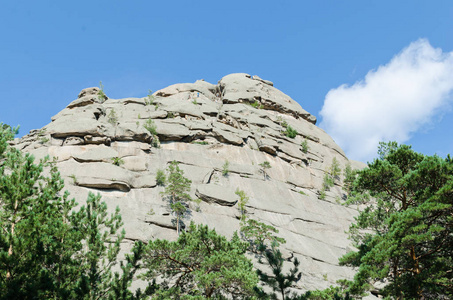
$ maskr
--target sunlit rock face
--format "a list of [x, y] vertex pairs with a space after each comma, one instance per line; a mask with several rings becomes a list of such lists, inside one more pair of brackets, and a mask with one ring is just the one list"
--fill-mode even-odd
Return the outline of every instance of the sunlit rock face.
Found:
[[[354, 169], [362, 167], [359, 163], [349, 161], [340, 147], [321, 129], [316, 126], [316, 118], [305, 110], [294, 100], [274, 87], [272, 82], [246, 74], [230, 74], [221, 79], [217, 85], [200, 80], [193, 83], [176, 84], [155, 92], [153, 97], [116, 99], [106, 98], [99, 99], [98, 88], [85, 89], [43, 128], [15, 141], [15, 147], [32, 154], [39, 159], [47, 155], [55, 157], [66, 187], [79, 203], [83, 202], [89, 192], [100, 193], [112, 212], [119, 205], [127, 234], [124, 249], [128, 248], [133, 241], [159, 238], [176, 239], [176, 228], [168, 203], [163, 200], [161, 194], [164, 188], [156, 184], [157, 169], [165, 170], [169, 162], [177, 160], [186, 177], [192, 181], [191, 196], [202, 200], [200, 204], [190, 203], [190, 213], [184, 221], [186, 225], [191, 221], [206, 224], [229, 237], [240, 227], [236, 190], [243, 190], [250, 198], [246, 208], [250, 217], [275, 226], [287, 243], [281, 246], [286, 257], [295, 256], [301, 261], [302, 278], [297, 287], [302, 290], [328, 287], [338, 279], [352, 277], [354, 271], [338, 265], [338, 258], [352, 248], [345, 232], [356, 214], [355, 209], [342, 206], [344, 194], [342, 188], [343, 174], [335, 182], [335, 186], [328, 191], [324, 200], [319, 198], [324, 176], [335, 157], [342, 169], [350, 163]], [[154, 122], [160, 148], [153, 147], [157, 139], [143, 126], [150, 119]], [[294, 138], [287, 137], [284, 132], [290, 127], [298, 133]], [[227, 175], [222, 174], [225, 161], [229, 162]], [[261, 165], [268, 161], [271, 167], [263, 172]], [[122, 163], [113, 164], [120, 159]]]

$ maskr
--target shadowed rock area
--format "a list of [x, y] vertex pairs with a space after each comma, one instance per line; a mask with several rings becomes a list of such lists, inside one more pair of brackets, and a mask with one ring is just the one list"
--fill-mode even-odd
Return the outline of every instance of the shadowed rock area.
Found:
[[[170, 161], [177, 161], [185, 176], [192, 181], [191, 196], [202, 200], [197, 210], [195, 203], [190, 203], [191, 213], [184, 223], [203, 223], [229, 237], [240, 227], [236, 189], [244, 190], [250, 199], [245, 208], [251, 217], [276, 227], [287, 242], [280, 247], [287, 258], [293, 254], [301, 261], [302, 279], [297, 287], [302, 290], [326, 288], [337, 280], [354, 276], [352, 270], [338, 265], [338, 258], [351, 248], [346, 232], [357, 211], [341, 205], [344, 193], [342, 189], [343, 175], [335, 181], [335, 186], [328, 191], [324, 200], [319, 198], [324, 176], [335, 157], [343, 170], [349, 162], [355, 169], [365, 165], [348, 160], [341, 148], [321, 129], [316, 126], [316, 118], [305, 110], [294, 100], [274, 87], [272, 82], [246, 74], [231, 74], [222, 78], [217, 85], [200, 80], [193, 83], [176, 84], [155, 92], [151, 98], [98, 99], [98, 88], [85, 89], [63, 110], [52, 118], [51, 123], [15, 141], [15, 147], [38, 158], [48, 155], [55, 158], [68, 190], [79, 202], [86, 198], [89, 191], [100, 193], [111, 211], [120, 206], [126, 232], [125, 249], [135, 240], [162, 238], [173, 240], [177, 237], [170, 209], [159, 193], [165, 189], [155, 183], [157, 169], [165, 170]], [[161, 148], [151, 147], [156, 140], [144, 126], [149, 119], [154, 121]], [[283, 133], [290, 127], [298, 134], [292, 139]], [[271, 167], [263, 172], [260, 164], [268, 161]], [[222, 167], [228, 161], [228, 175], [222, 175]], [[114, 165], [112, 158], [121, 159], [123, 164]]]

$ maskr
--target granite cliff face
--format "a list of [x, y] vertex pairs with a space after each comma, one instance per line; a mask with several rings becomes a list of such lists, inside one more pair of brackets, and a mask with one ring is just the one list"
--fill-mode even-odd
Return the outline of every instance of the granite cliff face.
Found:
[[[219, 233], [230, 237], [239, 227], [239, 214], [235, 189], [244, 190], [250, 198], [246, 208], [251, 217], [277, 227], [287, 243], [281, 246], [285, 255], [293, 254], [300, 259], [303, 278], [298, 285], [301, 290], [325, 288], [341, 278], [350, 278], [353, 274], [352, 270], [338, 265], [338, 258], [348, 250], [350, 243], [345, 233], [356, 214], [356, 210], [339, 205], [344, 193], [341, 188], [343, 177], [339, 179], [323, 201], [319, 197], [325, 173], [335, 157], [342, 169], [349, 163], [354, 167], [363, 167], [357, 163], [349, 161], [339, 146], [322, 130], [315, 126], [316, 118], [301, 108], [296, 102], [273, 86], [272, 82], [245, 74], [233, 74], [223, 77], [216, 86], [202, 80], [194, 83], [176, 84], [155, 92], [152, 98], [98, 99], [98, 88], [87, 88], [63, 110], [52, 118], [51, 123], [15, 141], [15, 147], [41, 158], [47, 155], [57, 158], [57, 164], [65, 181], [66, 187], [80, 203], [90, 191], [101, 194], [111, 210], [120, 207], [127, 235], [125, 248], [136, 239], [145, 240], [157, 238], [176, 239], [176, 230], [169, 208], [160, 195], [164, 188], [156, 185], [156, 173], [158, 169], [165, 169], [170, 161], [177, 160], [192, 184], [191, 197], [202, 199], [199, 209], [192, 203], [189, 220], [215, 227]], [[151, 146], [157, 140], [143, 127], [149, 118], [154, 121], [161, 148]], [[283, 134], [287, 124], [298, 132], [294, 139]], [[263, 175], [259, 163], [269, 162], [271, 167]], [[227, 176], [222, 175], [222, 166], [229, 161], [229, 172]], [[112, 158], [119, 158], [125, 163], [118, 166], [112, 163]], [[309, 147], [306, 153], [300, 144], [305, 141]]]

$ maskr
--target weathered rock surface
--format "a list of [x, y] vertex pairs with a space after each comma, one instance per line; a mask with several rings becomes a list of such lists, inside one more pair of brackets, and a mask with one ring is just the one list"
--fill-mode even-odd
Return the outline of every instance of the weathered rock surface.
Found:
[[[286, 255], [293, 253], [301, 262], [303, 277], [298, 286], [301, 290], [325, 288], [342, 278], [352, 278], [354, 271], [338, 265], [338, 258], [351, 247], [345, 233], [356, 214], [356, 210], [341, 205], [343, 194], [341, 177], [324, 200], [318, 199], [325, 173], [335, 157], [343, 169], [349, 162], [356, 168], [364, 167], [360, 163], [349, 161], [339, 146], [322, 130], [315, 126], [316, 118], [307, 112], [296, 102], [273, 86], [272, 82], [246, 74], [231, 74], [221, 79], [216, 86], [201, 80], [194, 83], [176, 84], [156, 92], [151, 102], [144, 98], [135, 98], [98, 100], [98, 88], [86, 89], [62, 111], [52, 118], [52, 122], [40, 130], [36, 130], [16, 141], [15, 147], [41, 158], [47, 155], [57, 158], [57, 164], [66, 183], [66, 187], [80, 203], [90, 191], [99, 192], [112, 210], [120, 206], [128, 240], [160, 238], [176, 239], [176, 233], [168, 205], [161, 197], [162, 187], [156, 185], [155, 176], [158, 169], [165, 169], [169, 162], [176, 160], [192, 183], [191, 196], [202, 199], [199, 208], [190, 203], [191, 213], [190, 220], [216, 228], [219, 233], [230, 237], [239, 226], [236, 189], [244, 190], [250, 198], [246, 208], [250, 216], [278, 228], [281, 236], [288, 242], [281, 247]], [[153, 119], [161, 145], [160, 149], [151, 147], [152, 135], [142, 127], [148, 119]], [[283, 133], [287, 124], [297, 131], [296, 138], [289, 138]], [[227, 176], [222, 175], [222, 167], [227, 160], [230, 166]], [[260, 165], [268, 161], [271, 167], [263, 172]], [[113, 165], [114, 159], [121, 159], [122, 165]], [[307, 143], [308, 151], [304, 152], [301, 142]]]

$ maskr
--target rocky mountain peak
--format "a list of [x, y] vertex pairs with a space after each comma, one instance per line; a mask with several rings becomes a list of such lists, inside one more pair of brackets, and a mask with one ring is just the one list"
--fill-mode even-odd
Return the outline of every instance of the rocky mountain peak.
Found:
[[[163, 187], [156, 184], [157, 170], [165, 170], [169, 162], [176, 161], [192, 183], [190, 195], [201, 200], [200, 205], [190, 203], [190, 215], [184, 222], [192, 221], [209, 225], [225, 236], [231, 236], [240, 224], [236, 190], [242, 190], [251, 198], [245, 207], [249, 216], [278, 228], [280, 236], [288, 241], [282, 247], [285, 255], [294, 255], [300, 259], [303, 276], [298, 289], [324, 288], [341, 278], [350, 278], [353, 274], [352, 270], [338, 265], [338, 258], [345, 253], [350, 244], [345, 232], [356, 214], [355, 210], [340, 205], [344, 193], [342, 189], [343, 175], [338, 173], [330, 190], [324, 189], [323, 178], [335, 160], [342, 170], [348, 164], [358, 168], [357, 163], [349, 161], [340, 147], [321, 129], [316, 126], [316, 118], [288, 96], [274, 87], [272, 82], [242, 73], [226, 75], [215, 85], [202, 80], [194, 82], [171, 85], [143, 98], [112, 99], [105, 96], [99, 88], [88, 88], [81, 91], [77, 98], [51, 119], [49, 124], [15, 141], [15, 147], [41, 158], [47, 155], [55, 158], [67, 188], [78, 201], [83, 201], [90, 190], [101, 194], [111, 210], [120, 206], [128, 242], [158, 238], [176, 239], [176, 230], [168, 204], [161, 197]], [[265, 161], [270, 167], [265, 170], [261, 167]]]

